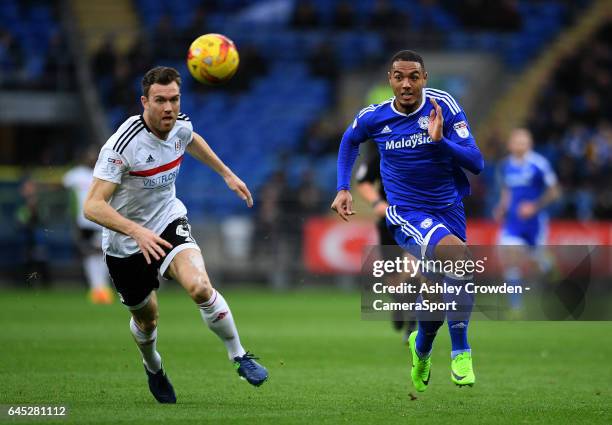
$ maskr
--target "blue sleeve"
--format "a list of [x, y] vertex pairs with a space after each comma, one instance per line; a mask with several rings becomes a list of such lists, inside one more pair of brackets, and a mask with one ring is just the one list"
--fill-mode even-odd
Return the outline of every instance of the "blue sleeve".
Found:
[[450, 117], [448, 121], [445, 119], [444, 129], [442, 138], [439, 142], [443, 150], [453, 157], [459, 166], [466, 169], [475, 174], [479, 174], [484, 169], [484, 159], [471, 133], [465, 114], [461, 111], [455, 115]]
[[346, 130], [342, 138], [339, 149], [337, 164], [337, 190], [350, 190], [350, 184], [352, 168], [359, 153], [359, 145], [364, 142], [370, 137], [366, 128], [365, 117], [358, 116]]

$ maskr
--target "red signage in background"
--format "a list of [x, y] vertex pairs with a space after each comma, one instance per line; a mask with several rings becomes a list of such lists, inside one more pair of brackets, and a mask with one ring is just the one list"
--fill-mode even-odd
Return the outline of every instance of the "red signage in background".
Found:
[[348, 223], [341, 220], [324, 217], [310, 219], [306, 223], [304, 229], [304, 262], [308, 271], [315, 273], [357, 273], [361, 270], [363, 249], [367, 245], [374, 245], [378, 243], [378, 235], [372, 222], [364, 220], [352, 220]]
[[[612, 223], [608, 222], [595, 222], [559, 221], [555, 220], [550, 222], [547, 245], [612, 245]], [[499, 227], [497, 223], [486, 220], [468, 220], [467, 225], [467, 239], [469, 245], [496, 245], [499, 232]]]
[[[378, 244], [378, 237], [373, 221], [354, 219], [347, 223], [335, 217], [321, 217], [310, 219], [304, 226], [304, 262], [308, 271], [314, 273], [359, 273], [362, 263], [363, 247], [370, 245]], [[612, 222], [595, 222], [583, 223], [575, 221], [552, 221], [550, 227], [548, 245], [612, 245]], [[500, 226], [493, 222], [484, 220], [468, 220], [467, 229], [468, 244], [473, 245], [496, 245]]]

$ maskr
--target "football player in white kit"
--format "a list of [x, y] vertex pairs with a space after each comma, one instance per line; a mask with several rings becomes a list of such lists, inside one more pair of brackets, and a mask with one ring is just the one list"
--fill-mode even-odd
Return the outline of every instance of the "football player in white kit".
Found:
[[86, 196], [93, 179], [93, 168], [98, 152], [91, 148], [84, 152], [81, 163], [70, 169], [63, 177], [63, 185], [71, 191], [74, 199], [75, 221], [75, 237], [77, 248], [83, 262], [83, 267], [89, 287], [89, 299], [96, 304], [110, 304], [113, 300], [113, 294], [109, 284], [108, 272], [104, 262], [103, 253], [101, 248], [102, 232], [101, 226], [86, 219], [83, 215], [83, 208]]
[[254, 203], [247, 187], [217, 156], [201, 136], [193, 131], [189, 118], [180, 112], [180, 75], [173, 67], [155, 67], [143, 76], [141, 101], [144, 111], [142, 115], [129, 117], [103, 146], [94, 170], [94, 179], [86, 200], [84, 213], [87, 218], [103, 226], [103, 248], [110, 276], [122, 302], [131, 312], [130, 329], [141, 352], [151, 392], [159, 403], [176, 403], [176, 396], [163, 368], [160, 355], [156, 349], [158, 306], [156, 290], [159, 286], [157, 275], [176, 280], [184, 287], [198, 307], [205, 323], [222, 340], [239, 375], [253, 385], [260, 386], [268, 377], [268, 371], [255, 361], [255, 357], [242, 347], [232, 314], [223, 296], [214, 289], [207, 274], [201, 252], [191, 233], [185, 206], [175, 195], [175, 182], [185, 151], [221, 175], [228, 187], [251, 207]]

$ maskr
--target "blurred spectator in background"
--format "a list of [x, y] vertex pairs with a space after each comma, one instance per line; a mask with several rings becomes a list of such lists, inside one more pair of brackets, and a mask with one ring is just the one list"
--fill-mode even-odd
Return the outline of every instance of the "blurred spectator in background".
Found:
[[313, 170], [307, 169], [302, 175], [301, 182], [297, 189], [297, 212], [299, 215], [299, 219], [302, 223], [311, 217], [323, 213], [322, 209], [323, 203], [323, 197], [321, 191], [315, 182], [315, 176]]
[[28, 176], [23, 181], [20, 187], [21, 203], [17, 210], [17, 220], [20, 224], [23, 238], [23, 245], [24, 249], [23, 256], [24, 260], [23, 269], [23, 275], [28, 285], [41, 285], [47, 288], [51, 283], [51, 277], [49, 268], [47, 240], [45, 232], [44, 215], [39, 201], [39, 188], [37, 183]]
[[[130, 66], [130, 73], [135, 78], [145, 73], [149, 69], [153, 67], [153, 60], [151, 43], [149, 41], [141, 32], [134, 40], [132, 44], [128, 49], [125, 55], [125, 60]], [[131, 105], [134, 102], [130, 102]]]
[[155, 28], [151, 41], [154, 57], [168, 59], [184, 59], [185, 53], [184, 49], [178, 49], [177, 45], [180, 41], [180, 37], [178, 37], [171, 18], [168, 14], [163, 14]]
[[519, 3], [515, 0], [502, 0], [498, 1], [478, 0], [468, 0], [461, 2], [453, 2], [452, 9], [463, 25], [468, 29], [480, 31], [484, 30], [507, 31], [518, 31], [522, 25], [522, 19], [518, 9]]
[[[265, 75], [268, 71], [268, 62], [263, 58], [258, 49], [254, 44], [247, 43], [241, 46], [239, 54], [239, 66], [235, 76], [222, 87], [233, 93], [240, 93], [250, 88], [253, 80], [260, 76]], [[209, 88], [204, 85], [199, 85], [198, 89], [205, 91]]]
[[406, 34], [411, 32], [411, 24], [409, 16], [401, 10], [394, 8], [393, 4], [388, 0], [377, 0], [374, 5], [368, 23], [368, 28], [381, 34], [384, 39], [384, 49], [387, 51], [393, 51], [400, 50], [404, 41], [402, 37], [398, 37], [398, 34]]
[[93, 180], [93, 171], [97, 158], [97, 148], [92, 146], [81, 154], [80, 163], [68, 171], [63, 178], [63, 184], [70, 191], [74, 229], [73, 233], [76, 246], [81, 258], [85, 275], [89, 288], [89, 300], [96, 304], [112, 304], [113, 296], [109, 283], [109, 278], [102, 251], [102, 227], [95, 223], [86, 219], [83, 214], [83, 206], [90, 186]]
[[109, 75], [113, 74], [116, 66], [116, 53], [114, 45], [114, 38], [111, 34], [105, 37], [102, 43], [92, 57], [91, 65], [93, 73], [98, 76]]
[[122, 58], [118, 62], [114, 70], [114, 80], [112, 88], [110, 92], [109, 102], [111, 106], [116, 106], [123, 105], [134, 102], [138, 97], [134, 87], [134, 80], [133, 80], [129, 64]]
[[338, 140], [342, 135], [342, 130], [338, 129], [336, 124], [337, 120], [329, 119], [329, 116], [324, 116], [324, 118], [317, 120], [309, 127], [304, 136], [305, 140], [300, 144], [303, 146], [306, 153], [313, 157], [320, 157], [329, 154], [336, 154], [338, 147]]
[[285, 172], [278, 171], [272, 175], [270, 179], [263, 185], [258, 196], [255, 235], [255, 246], [256, 253], [261, 254], [269, 251], [273, 251], [278, 242], [281, 227], [281, 216], [283, 212], [280, 206], [283, 197], [287, 190]]
[[285, 172], [281, 170], [274, 173], [271, 177], [262, 187], [258, 196], [257, 209], [253, 247], [255, 252], [253, 256], [257, 262], [271, 261], [273, 266], [266, 269], [269, 273], [268, 279], [274, 287], [279, 288], [286, 286], [291, 281], [289, 277], [290, 269], [295, 260], [292, 249], [295, 245], [291, 238], [293, 231], [302, 226], [297, 226], [292, 221], [295, 216], [295, 203], [293, 193], [288, 185]]
[[17, 41], [12, 34], [7, 31], [0, 29], [0, 85], [9, 87], [19, 79], [19, 75], [22, 71], [22, 67], [24, 62], [23, 52]]
[[61, 90], [73, 89], [75, 85], [75, 77], [74, 66], [67, 41], [62, 32], [56, 31], [51, 38], [49, 42], [49, 47], [44, 68], [41, 84], [43, 88]]
[[355, 11], [352, 3], [346, 0], [342, 0], [336, 4], [334, 12], [333, 21], [333, 28], [340, 30], [349, 30], [353, 28], [356, 24], [355, 19]]
[[311, 76], [323, 78], [329, 81], [331, 85], [331, 98], [329, 103], [334, 104], [337, 91], [341, 67], [338, 62], [338, 58], [331, 44], [325, 41], [318, 44], [312, 51], [308, 59], [308, 65]]
[[204, 4], [200, 4], [197, 8], [194, 14], [191, 22], [183, 32], [182, 37], [182, 45], [189, 46], [197, 38], [202, 35], [209, 33], [206, 20], [208, 13], [208, 11]]
[[297, 2], [291, 20], [291, 26], [297, 30], [313, 29], [320, 25], [320, 20], [316, 9], [312, 2], [306, 0]]

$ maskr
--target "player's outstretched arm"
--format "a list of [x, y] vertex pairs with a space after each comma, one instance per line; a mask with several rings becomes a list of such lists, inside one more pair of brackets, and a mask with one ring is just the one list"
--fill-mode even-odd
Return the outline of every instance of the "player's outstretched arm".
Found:
[[152, 263], [150, 257], [158, 260], [166, 255], [161, 246], [172, 248], [171, 244], [150, 230], [124, 217], [115, 210], [108, 202], [118, 185], [114, 183], [96, 178], [95, 177], [87, 195], [84, 206], [84, 217], [109, 229], [129, 236], [135, 239], [148, 264]]
[[502, 187], [500, 194], [500, 199], [498, 203], [493, 210], [493, 216], [496, 221], [499, 221], [503, 220], [508, 208], [510, 200], [510, 195], [508, 190], [506, 187]]
[[253, 198], [246, 184], [227, 167], [200, 135], [193, 131], [193, 139], [186, 149], [188, 153], [201, 162], [207, 165], [216, 172], [221, 175], [229, 188], [236, 193], [239, 197], [245, 201], [248, 207], [253, 207]]

